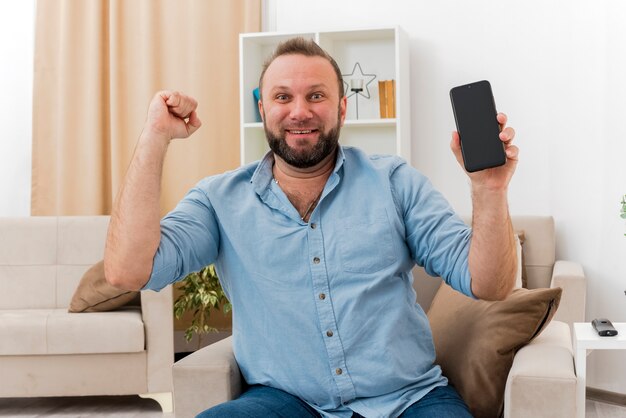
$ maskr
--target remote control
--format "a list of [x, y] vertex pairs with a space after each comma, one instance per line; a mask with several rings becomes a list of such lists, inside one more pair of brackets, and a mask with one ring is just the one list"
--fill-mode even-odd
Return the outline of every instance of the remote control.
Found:
[[612, 323], [608, 319], [602, 318], [597, 318], [592, 321], [592, 325], [594, 329], [595, 329], [599, 336], [614, 336], [618, 334], [618, 331], [613, 327]]

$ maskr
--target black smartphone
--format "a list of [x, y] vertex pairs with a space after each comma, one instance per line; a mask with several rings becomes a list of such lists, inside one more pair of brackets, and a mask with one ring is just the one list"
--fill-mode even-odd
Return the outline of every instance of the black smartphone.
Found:
[[488, 81], [484, 80], [452, 88], [450, 94], [457, 129], [459, 133], [465, 169], [469, 172], [473, 172], [506, 164], [506, 157], [503, 144], [499, 137], [500, 127], [496, 117], [497, 113], [491, 86]]

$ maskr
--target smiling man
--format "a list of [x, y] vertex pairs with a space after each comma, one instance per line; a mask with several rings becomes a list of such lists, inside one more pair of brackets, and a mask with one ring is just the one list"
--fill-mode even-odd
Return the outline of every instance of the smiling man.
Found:
[[[112, 214], [105, 256], [106, 279], [123, 288], [158, 290], [213, 262], [233, 308], [233, 349], [248, 389], [237, 399], [202, 412], [201, 417], [471, 417], [466, 405], [436, 365], [434, 348], [427, 316], [415, 301], [411, 270], [416, 263], [468, 296], [489, 299], [503, 299], [512, 288], [517, 264], [507, 203], [507, 189], [517, 163], [517, 148], [511, 144], [514, 134], [503, 114], [498, 115], [508, 162], [502, 167], [468, 174], [472, 184], [473, 222], [470, 230], [425, 177], [397, 156], [369, 156], [355, 148], [339, 146], [340, 131], [347, 111], [341, 74], [335, 61], [313, 41], [296, 38], [280, 44], [261, 72], [259, 105], [270, 150], [262, 160], [224, 174], [202, 179], [166, 217], [159, 222], [159, 189], [163, 160], [171, 139], [188, 137], [200, 127], [195, 100], [178, 92], [161, 92], [155, 95], [132, 162]], [[458, 135], [453, 133], [451, 145], [455, 157], [462, 163]]]
[[[297, 54], [279, 55], [270, 66], [266, 67], [261, 76], [260, 88], [263, 100], [259, 100], [259, 109], [263, 118], [266, 135], [271, 149], [282, 162], [294, 167], [306, 169], [321, 163], [335, 152], [338, 145], [340, 129], [345, 118], [346, 104], [340, 72], [333, 60], [332, 64], [334, 72], [329, 71], [329, 60], [319, 56], [304, 57]], [[337, 89], [337, 82], [341, 83]]]
[[316, 44], [310, 43], [303, 51], [310, 51], [310, 56], [290, 52], [287, 48], [277, 51], [276, 56], [262, 73], [260, 81], [261, 99], [258, 104], [263, 121], [267, 140], [274, 157], [273, 175], [275, 180], [281, 187], [304, 221], [308, 221], [310, 215], [320, 197], [325, 184], [334, 166], [338, 147], [340, 130], [345, 118], [346, 103], [340, 71], [335, 62], [315, 54], [320, 52]]

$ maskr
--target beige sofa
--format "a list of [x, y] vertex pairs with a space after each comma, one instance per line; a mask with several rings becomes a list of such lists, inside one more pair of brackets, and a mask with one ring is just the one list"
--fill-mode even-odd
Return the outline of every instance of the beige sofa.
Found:
[[[509, 373], [505, 389], [504, 416], [512, 418], [571, 417], [576, 416], [576, 379], [570, 330], [572, 323], [584, 321], [586, 282], [581, 266], [575, 263], [555, 260], [555, 227], [552, 217], [513, 217], [514, 229], [524, 231], [524, 260], [529, 288], [562, 287], [563, 291], [559, 308], [555, 316], [543, 333], [517, 352]], [[191, 417], [207, 408], [238, 396], [244, 383], [232, 352], [231, 339], [228, 338], [200, 350], [175, 363], [173, 368], [175, 409], [177, 418]], [[440, 279], [429, 278], [421, 269], [415, 268], [415, 286], [418, 296], [418, 301], [427, 311], [440, 283]]]
[[137, 394], [156, 399], [165, 411], [172, 411], [173, 320], [171, 288], [157, 292], [142, 292], [136, 303], [111, 312], [69, 313], [67, 308], [83, 273], [92, 265], [102, 259], [108, 220], [105, 216], [83, 217], [62, 217], [0, 218], [0, 397], [27, 397]]

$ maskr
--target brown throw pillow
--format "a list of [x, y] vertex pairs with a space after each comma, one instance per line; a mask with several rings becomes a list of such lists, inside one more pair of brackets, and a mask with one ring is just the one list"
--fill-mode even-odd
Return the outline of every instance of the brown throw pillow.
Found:
[[468, 405], [473, 415], [478, 418], [500, 417], [503, 409], [506, 380], [516, 352], [540, 333], [551, 320], [559, 305], [562, 288], [542, 289], [517, 289], [504, 301], [491, 302], [471, 299], [443, 283], [434, 298], [428, 313], [433, 335], [436, 352], [436, 361], [442, 367], [443, 373], [457, 390]]
[[73, 313], [88, 312], [97, 312], [113, 310], [126, 304], [133, 300], [137, 296], [139, 292], [120, 289], [112, 286], [106, 281], [104, 271], [104, 262], [100, 261], [88, 269], [84, 274], [71, 300], [68, 311]]

